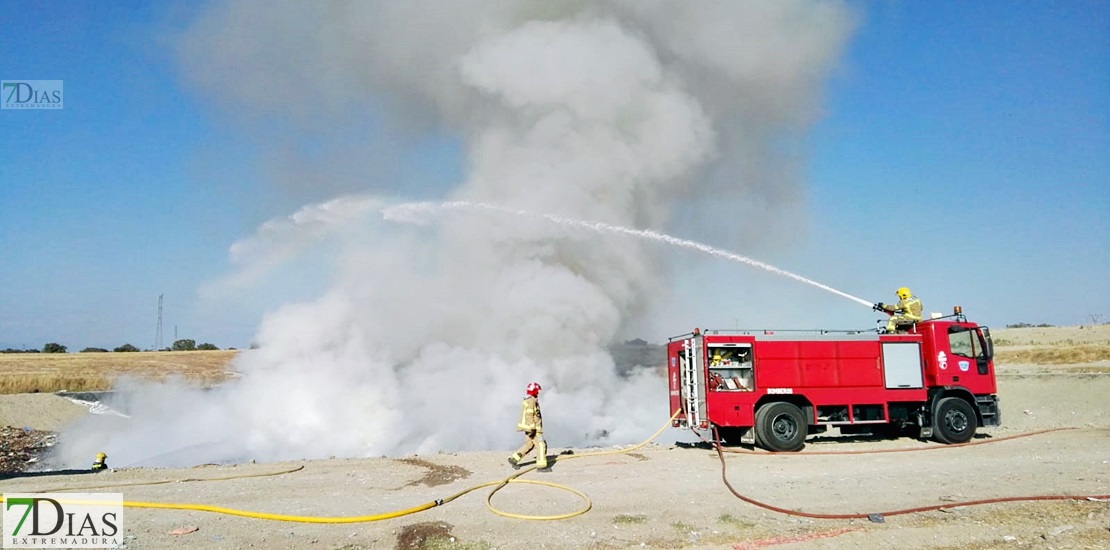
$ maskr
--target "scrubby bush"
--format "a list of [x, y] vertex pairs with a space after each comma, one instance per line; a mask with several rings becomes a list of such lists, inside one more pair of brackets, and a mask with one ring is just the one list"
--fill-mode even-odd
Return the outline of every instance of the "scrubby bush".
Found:
[[63, 345], [53, 342], [44, 345], [42, 351], [44, 353], [67, 353], [67, 347]]
[[220, 348], [210, 343], [204, 343], [197, 346], [196, 350], [207, 350], [205, 351], [219, 350]]
[[191, 339], [181, 339], [175, 341], [172, 346], [172, 351], [194, 351], [197, 349], [196, 345], [195, 340]]
[[108, 352], [108, 350], [104, 348], [91, 347], [87, 347], [83, 349], [82, 348], [81, 353], [90, 353], [88, 352], [104, 353]]
[[1012, 329], [1017, 328], [1049, 328], [1055, 326], [1047, 323], [1034, 324], [1028, 323], [1021, 323], [1009, 324], [1005, 326]]
[[136, 352], [140, 351], [138, 348], [126, 342], [124, 345], [117, 347], [112, 350], [115, 352]]

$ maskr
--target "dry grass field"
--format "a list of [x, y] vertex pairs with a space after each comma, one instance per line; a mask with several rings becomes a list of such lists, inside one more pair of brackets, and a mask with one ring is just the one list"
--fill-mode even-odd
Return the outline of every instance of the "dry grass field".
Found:
[[1002, 373], [1010, 367], [1021, 366], [1053, 366], [1068, 365], [1063, 370], [1067, 372], [1084, 373], [1110, 373], [1110, 324], [1063, 327], [1035, 327], [993, 330], [992, 335], [996, 348], [995, 361]]
[[73, 391], [93, 391], [110, 389], [117, 378], [124, 376], [150, 380], [160, 380], [170, 376], [178, 376], [195, 383], [207, 386], [221, 383], [232, 376], [228, 366], [238, 352], [234, 350], [210, 351], [120, 352], [91, 353], [22, 353], [0, 354], [0, 394], [51, 392], [64, 390]]

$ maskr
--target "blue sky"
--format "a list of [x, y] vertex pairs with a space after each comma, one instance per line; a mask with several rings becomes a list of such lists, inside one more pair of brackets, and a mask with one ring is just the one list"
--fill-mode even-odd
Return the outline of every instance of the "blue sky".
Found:
[[[858, 258], [871, 252], [916, 265], [907, 283], [929, 304], [930, 295], [962, 304], [981, 320], [997, 326], [1018, 322], [1073, 324], [1090, 322], [1090, 313], [1110, 318], [1110, 137], [1107, 118], [1110, 97], [1110, 5], [1096, 2], [1035, 2], [1018, 9], [1005, 2], [955, 3], [936, 10], [933, 3], [879, 3], [871, 3], [842, 73], [832, 81], [827, 117], [815, 131], [810, 203], [822, 234], [810, 242], [814, 249]], [[899, 204], [911, 205], [922, 217], [912, 228], [899, 228]]]
[[[980, 321], [996, 326], [1019, 322], [1077, 324], [1110, 317], [1110, 6], [1104, 2], [973, 3], [853, 2], [861, 20], [844, 59], [827, 84], [822, 118], [809, 135], [804, 197], [805, 237], [785, 249], [737, 250], [872, 301], [889, 300], [895, 287], [909, 284], [934, 312], [959, 302]], [[58, 111], [0, 111], [0, 347], [35, 348], [57, 341], [71, 348], [154, 345], [158, 297], [164, 294], [163, 343], [168, 346], [175, 336], [227, 347], [247, 347], [263, 311], [286, 302], [308, 298], [323, 287], [319, 280], [256, 289], [255, 298], [230, 305], [201, 300], [198, 289], [229, 272], [228, 247], [267, 219], [288, 214], [303, 204], [358, 190], [349, 182], [328, 182], [295, 190], [275, 182], [258, 134], [245, 132], [216, 101], [195, 92], [182, 77], [172, 39], [196, 15], [197, 6], [136, 2], [19, 2], [0, 11], [0, 79], [63, 79], [66, 107]], [[432, 198], [462, 177], [460, 147], [451, 136], [431, 134], [380, 146], [379, 172], [415, 182], [412, 199]], [[309, 159], [342, 137], [307, 134], [290, 136], [290, 145]], [[736, 265], [708, 264], [693, 280], [710, 283], [736, 277]], [[371, 143], [376, 126], [372, 118], [350, 138]], [[850, 326], [871, 316], [851, 305]], [[731, 324], [730, 313], [713, 313], [706, 321]], [[821, 296], [814, 307], [839, 304]], [[805, 313], [791, 319], [808, 328]], [[757, 293], [763, 278], [748, 281]]]

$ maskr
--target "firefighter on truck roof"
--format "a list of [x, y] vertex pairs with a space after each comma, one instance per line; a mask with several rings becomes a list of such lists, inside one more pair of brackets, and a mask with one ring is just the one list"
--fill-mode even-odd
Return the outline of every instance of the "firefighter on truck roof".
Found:
[[886, 327], [886, 333], [894, 333], [900, 325], [910, 325], [923, 320], [922, 315], [923, 307], [921, 301], [911, 293], [910, 289], [906, 287], [899, 287], [895, 293], [899, 300], [898, 304], [885, 304], [881, 302], [874, 304], [873, 310], [886, 312], [890, 317]]
[[546, 455], [547, 447], [543, 438], [542, 417], [538, 400], [538, 395], [541, 389], [539, 383], [533, 382], [526, 387], [526, 396], [522, 402], [521, 417], [516, 429], [524, 433], [525, 440], [521, 447], [511, 456], [507, 460], [514, 469], [519, 469], [521, 460], [535, 448], [537, 452], [536, 464], [539, 472], [551, 472]]

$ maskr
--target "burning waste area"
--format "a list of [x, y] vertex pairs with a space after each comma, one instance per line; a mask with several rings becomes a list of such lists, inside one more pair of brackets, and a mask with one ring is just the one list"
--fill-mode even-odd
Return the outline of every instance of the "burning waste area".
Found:
[[43, 430], [38, 430], [27, 427], [19, 428], [11, 426], [0, 427], [0, 478], [5, 474], [22, 472], [33, 468], [39, 461], [55, 444], [57, 440], [57, 433]]

